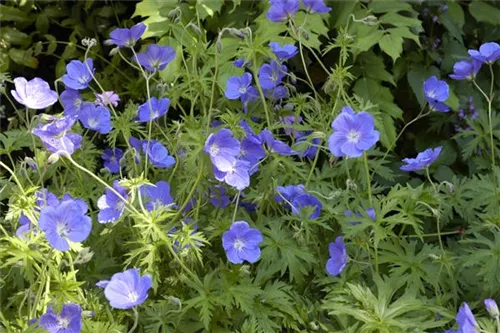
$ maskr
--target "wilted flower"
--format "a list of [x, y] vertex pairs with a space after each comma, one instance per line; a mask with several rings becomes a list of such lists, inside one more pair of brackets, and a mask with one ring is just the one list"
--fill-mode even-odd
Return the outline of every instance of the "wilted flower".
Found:
[[105, 91], [101, 94], [96, 94], [96, 104], [98, 104], [104, 106], [112, 105], [115, 107], [117, 107], [120, 100], [120, 99], [119, 95], [112, 91]]
[[274, 22], [283, 22], [288, 20], [292, 18], [299, 9], [299, 0], [270, 0], [271, 5], [266, 15], [268, 19]]
[[277, 87], [281, 83], [287, 72], [287, 67], [272, 60], [270, 64], [264, 64], [260, 67], [258, 75], [259, 81], [263, 89], [272, 89]]
[[147, 70], [151, 72], [160, 71], [164, 69], [176, 56], [175, 50], [169, 46], [163, 46], [155, 44], [150, 44], [147, 49], [145, 53], [138, 53], [136, 61]]
[[100, 105], [96, 105], [92, 103], [85, 103], [82, 107], [80, 111], [78, 119], [80, 120], [82, 124], [85, 128], [93, 130], [101, 134], [107, 134], [112, 130], [113, 126], [111, 122], [111, 115], [109, 110], [105, 107]]
[[52, 105], [57, 102], [58, 96], [56, 92], [52, 90], [47, 82], [39, 78], [34, 78], [29, 81], [22, 77], [18, 77], [13, 80], [15, 86], [15, 90], [11, 90], [11, 94], [16, 100], [16, 101], [30, 109], [44, 109]]
[[285, 206], [291, 209], [293, 215], [299, 215], [301, 210], [306, 207], [313, 207], [314, 209], [313, 213], [308, 217], [311, 219], [315, 219], [319, 217], [321, 213], [322, 205], [320, 201], [315, 197], [305, 191], [305, 186], [301, 184], [298, 185], [278, 186], [276, 190], [280, 195], [275, 196], [275, 200], [279, 203], [285, 202]]
[[323, 0], [303, 0], [303, 2], [305, 6], [307, 11], [311, 13], [326, 13], [331, 11], [331, 8], [326, 6]]
[[131, 47], [135, 45], [135, 44], [141, 37], [144, 33], [146, 29], [146, 25], [143, 23], [138, 23], [129, 29], [127, 28], [118, 28], [112, 31], [110, 34], [111, 39], [106, 40], [105, 43], [109, 45], [115, 45], [119, 47]]
[[88, 208], [86, 204], [80, 200], [68, 199], [62, 201], [58, 206], [47, 206], [41, 210], [40, 217], [38, 223], [41, 230], [45, 232], [45, 235], [50, 245], [55, 249], [61, 251], [65, 251], [69, 250], [69, 245], [68, 240], [75, 242], [83, 242], [89, 235], [91, 230], [92, 224], [91, 218], [86, 215]]
[[232, 264], [240, 264], [246, 261], [253, 263], [259, 259], [261, 251], [258, 245], [263, 241], [263, 237], [261, 233], [258, 229], [250, 228], [248, 223], [244, 221], [237, 221], [231, 224], [231, 228], [222, 235], [222, 243], [228, 259]]
[[206, 140], [204, 149], [205, 153], [209, 154], [212, 163], [220, 172], [225, 172], [232, 170], [240, 153], [240, 144], [238, 140], [233, 137], [233, 133], [228, 129], [222, 129], [215, 133], [211, 133]]
[[416, 171], [424, 169], [430, 166], [439, 156], [443, 147], [440, 146], [433, 149], [431, 148], [425, 150], [425, 151], [418, 153], [417, 158], [406, 158], [402, 160], [406, 165], [401, 166], [400, 169], [404, 171]]
[[329, 275], [336, 276], [340, 274], [344, 269], [348, 261], [348, 257], [346, 247], [343, 241], [343, 236], [338, 236], [335, 241], [329, 244], [329, 253], [330, 257], [326, 264], [326, 270]]
[[76, 121], [76, 117], [72, 116], [64, 116], [51, 123], [44, 125], [40, 125], [31, 132], [40, 138], [45, 146], [48, 150], [59, 155], [62, 153], [72, 154], [75, 150], [79, 148], [81, 143], [82, 138], [80, 135], [73, 133], [67, 133]]
[[[105, 191], [105, 194], [100, 197], [97, 202], [97, 205], [99, 209], [98, 218], [99, 223], [109, 223], [114, 222], [120, 219], [123, 214], [125, 207], [125, 202], [118, 196], [114, 192], [107, 188]], [[129, 196], [125, 188], [121, 187], [116, 179], [113, 183], [113, 189], [117, 191], [126, 201], [129, 197]]]
[[330, 150], [334, 156], [340, 157], [344, 156], [351, 157], [358, 157], [375, 145], [379, 138], [380, 134], [374, 127], [374, 119], [372, 115], [364, 111], [355, 114], [351, 107], [346, 106], [333, 122], [331, 126], [334, 130], [334, 133], [329, 137], [328, 144]]
[[152, 121], [162, 116], [167, 113], [171, 101], [167, 98], [162, 98], [159, 100], [155, 97], [153, 97], [148, 101], [139, 106], [138, 111], [138, 122], [145, 122]]
[[46, 313], [40, 317], [39, 324], [40, 326], [45, 328], [48, 332], [53, 333], [80, 333], [82, 329], [82, 323], [81, 319], [82, 315], [82, 310], [80, 306], [74, 303], [64, 304], [60, 314], [56, 314], [50, 306]]
[[455, 63], [453, 67], [453, 71], [454, 73], [449, 75], [449, 77], [455, 80], [474, 80], [477, 74], [481, 67], [481, 62], [474, 59], [471, 61], [460, 61]]
[[120, 172], [120, 162], [124, 154], [123, 152], [124, 151], [119, 148], [115, 148], [111, 149], [105, 149], [102, 154], [101, 157], [104, 161], [104, 167], [108, 169], [111, 174], [116, 174]]
[[145, 140], [142, 144], [142, 147], [145, 154], [147, 154], [150, 161], [153, 166], [160, 168], [169, 168], [174, 165], [176, 161], [174, 157], [170, 156], [168, 149], [159, 142], [155, 140], [151, 140], [149, 143]]
[[494, 42], [483, 43], [479, 48], [479, 52], [478, 50], [469, 50], [468, 52], [471, 57], [472, 58], [482, 63], [486, 63], [490, 64], [494, 62], [500, 58], [500, 45]]
[[66, 67], [67, 74], [62, 76], [62, 80], [66, 87], [76, 90], [81, 90], [87, 88], [89, 84], [92, 80], [92, 75], [94, 71], [93, 65], [93, 61], [90, 57], [83, 62], [76, 60], [72, 60]]
[[99, 287], [104, 288], [104, 295], [110, 303], [111, 307], [119, 309], [129, 309], [141, 304], [148, 298], [148, 292], [152, 285], [152, 277], [148, 274], [141, 276], [139, 269], [130, 269], [120, 273], [114, 274], [109, 281], [105, 280], [99, 281], [96, 285]]
[[298, 52], [298, 48], [292, 44], [288, 44], [283, 46], [275, 42], [272, 42], [268, 44], [271, 48], [273, 52], [280, 61], [286, 60], [291, 58], [295, 56]]
[[449, 112], [449, 108], [446, 104], [442, 103], [449, 98], [449, 87], [447, 83], [442, 80], [438, 80], [436, 76], [432, 76], [423, 83], [424, 95], [425, 98], [430, 105], [432, 109], [438, 112]]

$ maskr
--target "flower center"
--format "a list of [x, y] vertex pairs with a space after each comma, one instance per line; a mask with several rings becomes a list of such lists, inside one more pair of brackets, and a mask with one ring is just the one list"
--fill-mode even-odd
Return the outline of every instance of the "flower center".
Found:
[[96, 128], [98, 125], [98, 121], [94, 118], [90, 118], [88, 121], [88, 123], [89, 127], [94, 128]]
[[57, 323], [60, 329], [67, 329], [69, 327], [70, 321], [68, 318], [63, 317], [59, 317]]
[[81, 76], [78, 81], [83, 84], [87, 83], [87, 82], [89, 78], [88, 76]]
[[233, 246], [236, 250], [241, 251], [245, 246], [244, 242], [242, 240], [238, 239], [234, 242]]
[[430, 90], [427, 94], [429, 98], [434, 99], [435, 99], [436, 94], [434, 90]]
[[352, 143], [358, 143], [360, 139], [360, 133], [357, 131], [351, 130], [347, 135], [347, 140]]
[[133, 291], [131, 292], [129, 292], [127, 298], [128, 296], [129, 301], [132, 302], [136, 302], [138, 300], [139, 296], [137, 292]]
[[220, 149], [217, 145], [212, 145], [210, 148], [210, 154], [213, 155], [217, 155], [219, 153]]
[[58, 222], [56, 226], [56, 232], [59, 236], [63, 237], [67, 234], [68, 230], [68, 228], [65, 222]]

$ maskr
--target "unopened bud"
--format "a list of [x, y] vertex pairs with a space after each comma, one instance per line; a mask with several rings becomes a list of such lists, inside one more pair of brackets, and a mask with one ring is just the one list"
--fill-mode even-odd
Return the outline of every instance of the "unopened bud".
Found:
[[368, 26], [374, 26], [378, 25], [378, 21], [377, 17], [373, 16], [374, 15], [370, 15], [360, 20], [362, 23]]
[[54, 153], [50, 155], [47, 161], [48, 164], [54, 164], [58, 161], [60, 157], [58, 153]]
[[489, 313], [492, 318], [497, 318], [500, 316], [500, 312], [498, 307], [496, 301], [492, 299], [485, 299], [484, 302], [487, 312]]
[[223, 44], [221, 40], [219, 38], [216, 42], [216, 48], [219, 53], [221, 53], [223, 49]]
[[238, 38], [245, 38], [246, 35], [244, 31], [240, 29], [232, 28], [228, 28], [227, 30], [231, 36]]

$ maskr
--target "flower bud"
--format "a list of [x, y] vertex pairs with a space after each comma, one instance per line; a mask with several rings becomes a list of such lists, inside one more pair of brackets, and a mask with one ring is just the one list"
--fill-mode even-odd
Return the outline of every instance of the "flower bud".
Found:
[[500, 316], [500, 312], [496, 302], [492, 299], [485, 299], [484, 302], [487, 312], [489, 313], [492, 318], [497, 318]]
[[374, 15], [369, 15], [361, 20], [361, 21], [364, 25], [371, 26], [376, 26], [378, 24], [378, 20], [377, 17], [373, 16]]

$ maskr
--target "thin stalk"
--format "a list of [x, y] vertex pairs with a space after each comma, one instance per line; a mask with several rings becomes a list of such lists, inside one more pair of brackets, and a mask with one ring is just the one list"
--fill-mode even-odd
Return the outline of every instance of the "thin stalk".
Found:
[[368, 159], [366, 152], [363, 152], [363, 157], [365, 170], [365, 174], [367, 187], [368, 194], [370, 205], [373, 206], [372, 194], [371, 183], [371, 179], [369, 170]]
[[139, 318], [139, 314], [136, 308], [137, 307], [133, 307], [134, 318], [134, 322], [132, 328], [127, 332], [130, 333], [134, 332], [137, 327]]
[[[438, 241], [440, 246], [441, 252], [444, 252], [444, 248], [441, 236], [440, 225], [440, 205], [439, 203], [438, 212], [436, 215], [436, 221], [437, 233]], [[436, 186], [432, 180], [430, 174], [429, 169], [430, 168], [426, 167], [426, 174], [427, 178], [431, 184], [436, 195], [438, 195], [438, 191]]]

